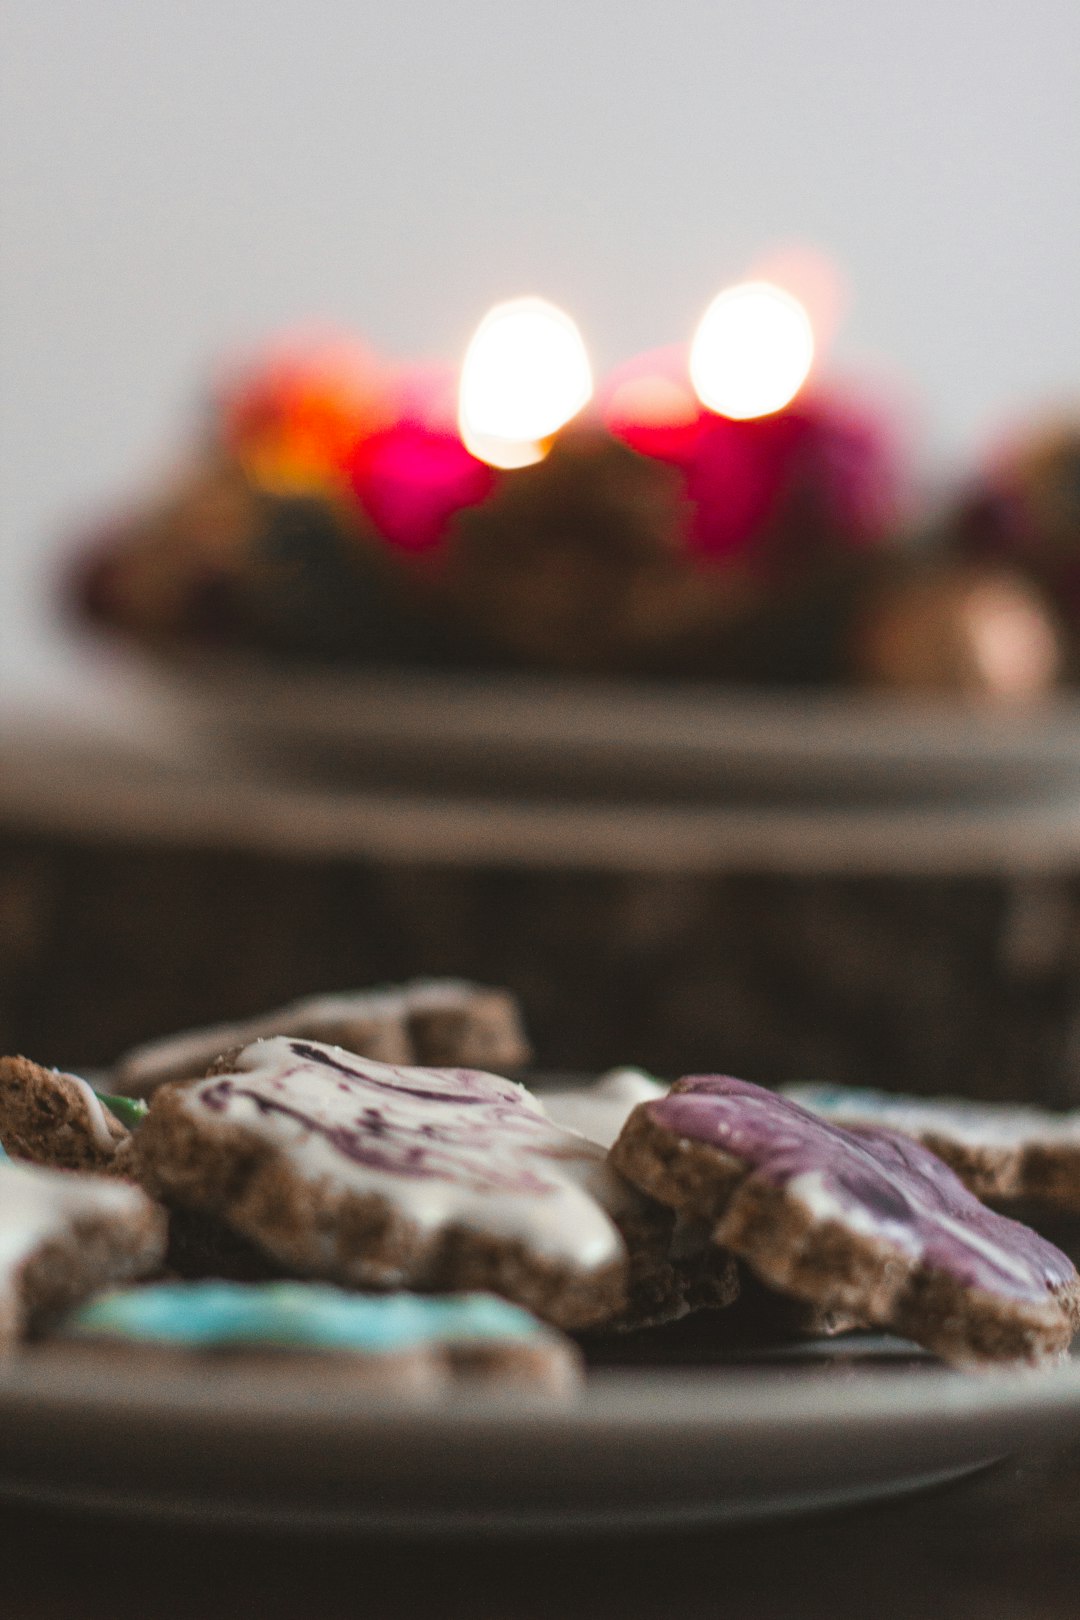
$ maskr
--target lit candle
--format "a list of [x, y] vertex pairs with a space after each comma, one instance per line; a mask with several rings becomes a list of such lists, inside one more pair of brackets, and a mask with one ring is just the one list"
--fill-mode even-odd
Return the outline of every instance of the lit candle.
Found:
[[544, 300], [528, 296], [497, 305], [483, 318], [468, 347], [461, 373], [458, 420], [462, 441], [474, 454], [492, 466], [507, 469], [529, 466], [543, 459], [555, 434], [583, 410], [593, 392], [590, 362], [578, 328], [566, 313]]
[[685, 540], [691, 550], [716, 562], [759, 555], [763, 545], [801, 548], [805, 555], [823, 538], [857, 544], [881, 531], [891, 517], [894, 486], [891, 442], [879, 415], [853, 400], [806, 388], [815, 355], [814, 333], [805, 307], [787, 291], [760, 280], [739, 284], [721, 293], [706, 310], [689, 351], [671, 348], [636, 358], [613, 376], [603, 392], [602, 411], [610, 431], [626, 445], [678, 468], [689, 508]]
[[689, 352], [688, 371], [695, 392], [705, 411], [687, 471], [687, 492], [694, 506], [692, 538], [695, 548], [717, 559], [741, 552], [762, 533], [783, 493], [791, 464], [806, 439], [806, 417], [789, 408], [808, 377], [814, 354], [813, 332], [806, 310], [793, 296], [772, 284], [752, 280], [724, 290], [711, 302], [698, 327]]
[[814, 355], [813, 331], [805, 308], [790, 294], [767, 282], [747, 282], [725, 290], [713, 300], [701, 321], [690, 349], [689, 370], [696, 393], [706, 407], [731, 419], [744, 420], [770, 415], [791, 403], [809, 375]]

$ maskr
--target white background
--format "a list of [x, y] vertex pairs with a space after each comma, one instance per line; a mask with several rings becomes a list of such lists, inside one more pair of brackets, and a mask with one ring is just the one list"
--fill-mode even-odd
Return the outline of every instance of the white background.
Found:
[[643, 347], [687, 337], [710, 294], [764, 253], [790, 240], [814, 243], [843, 267], [852, 297], [836, 347], [836, 363], [902, 376], [921, 406], [926, 462], [962, 468], [997, 429], [1047, 402], [1080, 394], [1080, 7], [1068, 0], [558, 0], [381, 0], [0, 0], [0, 319], [0, 674], [10, 683], [56, 656], [44, 624], [48, 573], [72, 524], [146, 481], [180, 441], [209, 365], [225, 347], [312, 315], [355, 325], [392, 353], [456, 357], [488, 302], [531, 290], [561, 301], [579, 320], [600, 370]]

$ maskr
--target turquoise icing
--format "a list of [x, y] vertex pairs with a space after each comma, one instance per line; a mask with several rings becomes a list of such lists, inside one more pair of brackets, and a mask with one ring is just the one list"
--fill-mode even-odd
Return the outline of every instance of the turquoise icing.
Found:
[[785, 1088], [785, 1094], [793, 1097], [804, 1106], [823, 1111], [857, 1109], [862, 1112], [884, 1112], [899, 1103], [915, 1102], [925, 1104], [926, 1100], [900, 1096], [865, 1088], [847, 1087], [826, 1083], [800, 1082]]
[[81, 1337], [116, 1337], [192, 1347], [255, 1344], [388, 1353], [424, 1344], [534, 1339], [546, 1331], [527, 1311], [489, 1295], [419, 1296], [404, 1293], [381, 1296], [356, 1295], [327, 1285], [288, 1282], [261, 1284], [202, 1282], [160, 1284], [101, 1295], [71, 1317], [67, 1331]]
[[3, 1142], [0, 1142], [0, 1161], [6, 1160], [8, 1156], [3, 1146]]

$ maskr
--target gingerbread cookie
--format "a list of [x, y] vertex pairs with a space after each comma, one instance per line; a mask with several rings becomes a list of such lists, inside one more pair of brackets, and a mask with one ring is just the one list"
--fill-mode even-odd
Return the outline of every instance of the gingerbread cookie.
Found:
[[294, 1379], [300, 1362], [306, 1373], [336, 1372], [352, 1386], [425, 1391], [464, 1379], [558, 1391], [570, 1390], [580, 1377], [580, 1356], [563, 1336], [507, 1301], [481, 1293], [439, 1297], [404, 1294], [363, 1296], [324, 1284], [292, 1282], [261, 1283], [200, 1282], [159, 1284], [105, 1294], [85, 1305], [64, 1325], [64, 1338], [104, 1348], [132, 1348], [173, 1359], [208, 1355], [274, 1364]]
[[404, 1020], [410, 1043], [410, 1064], [428, 1067], [464, 1067], [499, 1073], [520, 1070], [532, 1056], [531, 1046], [525, 1034], [516, 998], [507, 990], [476, 985], [456, 980], [420, 979], [404, 986], [400, 993], [404, 1004]]
[[851, 1130], [884, 1127], [921, 1142], [949, 1165], [978, 1198], [1004, 1202], [1023, 1201], [1080, 1214], [1080, 1111], [1062, 1114], [1019, 1105], [989, 1104], [957, 1099], [930, 1099], [859, 1089], [805, 1083], [786, 1087], [784, 1094], [820, 1115]]
[[538, 1093], [549, 1116], [564, 1128], [576, 1131], [604, 1147], [610, 1148], [618, 1136], [628, 1116], [639, 1103], [658, 1099], [667, 1093], [668, 1086], [640, 1069], [628, 1066], [609, 1070], [587, 1086], [544, 1089]]
[[826, 1310], [838, 1310], [899, 1332], [958, 1364], [1017, 1359], [1035, 1363], [1063, 1353], [1080, 1318], [1080, 1279], [1065, 1255], [1030, 1230], [982, 1206], [943, 1163], [919, 1143], [881, 1129], [855, 1134], [820, 1118], [788, 1098], [727, 1076], [682, 1079], [667, 1097], [637, 1107], [612, 1150], [613, 1163], [636, 1185], [672, 1207], [712, 1223], [714, 1240], [744, 1260], [767, 1285]]
[[160, 1264], [165, 1248], [165, 1215], [138, 1188], [104, 1177], [44, 1168], [7, 1159], [0, 1163], [0, 1346], [103, 1287], [150, 1273]]
[[12, 1157], [68, 1169], [102, 1170], [112, 1167], [116, 1154], [129, 1137], [129, 1130], [83, 1078], [40, 1066], [23, 1057], [0, 1057], [0, 1137]]
[[398, 988], [321, 995], [304, 998], [259, 1017], [169, 1036], [136, 1047], [120, 1059], [112, 1071], [111, 1084], [116, 1091], [132, 1097], [149, 1096], [160, 1083], [201, 1077], [222, 1054], [274, 1036], [292, 1036], [336, 1045], [360, 1055], [391, 1064], [470, 1067], [499, 1070], [520, 1068], [531, 1054], [514, 997], [509, 992], [451, 980], [419, 980]]
[[[656, 1315], [634, 1314], [625, 1325], [635, 1327], [658, 1325], [701, 1308], [717, 1309], [730, 1305], [738, 1297], [739, 1287], [735, 1265], [709, 1239], [708, 1227], [700, 1223], [676, 1217], [671, 1233], [669, 1251], [670, 1272], [667, 1287], [658, 1295]], [[547, 1113], [558, 1124], [609, 1150], [633, 1108], [641, 1102], [665, 1096], [668, 1087], [639, 1068], [627, 1067], [612, 1069], [587, 1086], [544, 1089], [537, 1091]]]
[[488, 1290], [521, 1303], [558, 1326], [580, 1327], [619, 1316], [639, 1293], [650, 1316], [668, 1285], [669, 1213], [636, 1193], [609, 1167], [604, 1149], [556, 1126], [533, 1095], [509, 1080], [477, 1071], [384, 1065], [320, 1043], [280, 1037], [246, 1046], [211, 1077], [158, 1089], [134, 1142], [137, 1161], [146, 1184], [170, 1203], [216, 1215], [293, 1275], [319, 1277], [367, 1289]]

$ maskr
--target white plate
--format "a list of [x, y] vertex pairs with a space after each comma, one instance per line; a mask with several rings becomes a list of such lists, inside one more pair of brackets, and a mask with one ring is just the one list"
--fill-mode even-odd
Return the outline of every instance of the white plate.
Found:
[[766, 690], [690, 682], [439, 672], [281, 671], [250, 662], [211, 660], [173, 670], [173, 681], [208, 729], [239, 735], [368, 779], [564, 794], [659, 796], [720, 802], [741, 795], [822, 797], [829, 801], [901, 796], [1028, 793], [1080, 782], [1080, 701], [1066, 693], [1040, 703], [1015, 707], [837, 689]]
[[28, 1353], [0, 1374], [0, 1494], [25, 1500], [177, 1517], [379, 1532], [496, 1533], [587, 1529], [754, 1519], [893, 1495], [953, 1478], [1052, 1435], [1057, 1442], [1080, 1430], [1080, 1364], [1040, 1374], [963, 1375], [909, 1357], [894, 1340], [868, 1343], [868, 1359], [851, 1359], [850, 1348], [823, 1348], [824, 1362], [682, 1369], [673, 1366], [595, 1371], [581, 1394], [569, 1402], [476, 1394], [419, 1405], [274, 1384], [272, 1394], [253, 1365], [226, 1371], [211, 1364], [164, 1380], [133, 1363], [66, 1366]]

